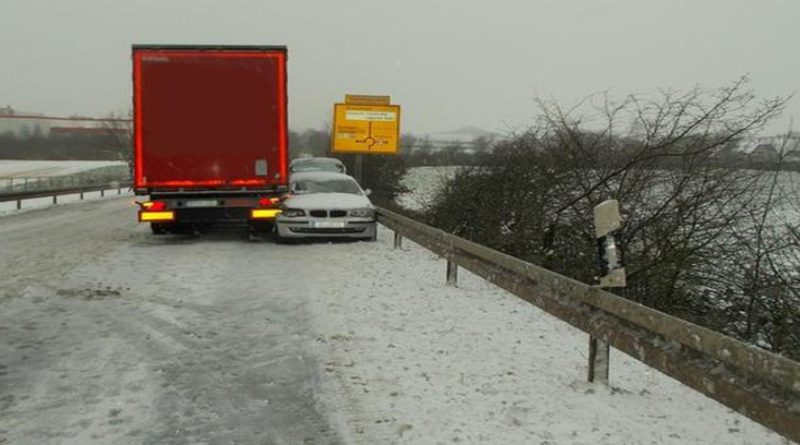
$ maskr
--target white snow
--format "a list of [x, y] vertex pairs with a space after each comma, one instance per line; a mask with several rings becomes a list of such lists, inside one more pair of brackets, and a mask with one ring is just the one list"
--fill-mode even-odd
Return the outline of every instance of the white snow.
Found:
[[402, 185], [408, 188], [409, 192], [402, 194], [396, 198], [396, 202], [403, 207], [414, 210], [421, 210], [428, 206], [431, 201], [448, 180], [452, 178], [460, 167], [415, 167], [409, 169], [407, 173], [401, 181]]
[[[445, 261], [405, 239], [403, 250], [392, 250], [392, 232], [381, 228], [377, 243], [312, 243], [293, 246], [243, 242], [237, 238], [186, 239], [179, 237], [152, 238], [145, 225], [137, 225], [129, 198], [53, 208], [24, 215], [0, 217], [0, 243], [12, 256], [0, 257], [0, 289], [13, 293], [16, 286], [27, 286], [32, 298], [3, 299], [2, 313], [20, 323], [35, 323], [48, 331], [31, 334], [39, 343], [31, 359], [44, 360], [26, 376], [10, 365], [10, 375], [28, 385], [17, 389], [33, 398], [16, 401], [0, 427], [10, 437], [33, 439], [31, 434], [74, 433], [61, 443], [142, 443], [128, 432], [167, 431], [169, 419], [157, 418], [158, 409], [169, 409], [198, 435], [186, 437], [229, 443], [253, 443], [270, 424], [263, 424], [259, 412], [291, 427], [279, 409], [280, 401], [258, 404], [257, 396], [280, 388], [271, 383], [280, 368], [274, 351], [303, 346], [296, 359], [315, 377], [300, 386], [308, 388], [343, 442], [349, 444], [685, 444], [789, 444], [784, 438], [624, 355], [612, 350], [610, 387], [585, 383], [588, 336], [461, 269], [457, 288], [445, 286]], [[208, 371], [176, 374], [181, 392], [161, 387], [172, 374], [161, 372], [179, 364]], [[121, 426], [106, 423], [107, 412], [124, 401], [131, 420]], [[119, 296], [103, 299], [90, 296], [118, 288]], [[203, 430], [211, 412], [219, 429]], [[8, 346], [6, 360], [26, 353]], [[85, 354], [100, 352], [100, 360], [83, 362]], [[54, 309], [68, 310], [70, 327], [60, 325], [67, 315]], [[269, 320], [296, 316], [279, 325]], [[94, 419], [85, 429], [79, 420]], [[158, 326], [153, 333], [139, 326]]]
[[104, 167], [115, 166], [123, 166], [128, 165], [124, 162], [120, 161], [58, 161], [36, 160], [4, 160], [0, 159], [0, 178], [13, 177], [39, 177], [64, 176]]
[[389, 443], [416, 444], [464, 443], [515, 444], [787, 444], [786, 440], [759, 425], [617, 351], [611, 351], [611, 387], [586, 383], [588, 336], [527, 303], [463, 270], [459, 271], [459, 286], [445, 287], [445, 261], [405, 239], [402, 251], [391, 250], [391, 232], [381, 229], [378, 244], [367, 250], [362, 244], [298, 246], [309, 251], [303, 270], [308, 285], [317, 287], [311, 300], [318, 337], [317, 348], [331, 391], [321, 400], [356, 444]]

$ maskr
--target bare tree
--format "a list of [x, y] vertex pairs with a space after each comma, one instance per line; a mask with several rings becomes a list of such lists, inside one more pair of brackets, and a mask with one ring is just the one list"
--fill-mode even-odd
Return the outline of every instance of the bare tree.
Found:
[[103, 141], [106, 148], [118, 154], [119, 158], [127, 163], [130, 177], [132, 177], [134, 156], [133, 149], [133, 135], [132, 110], [129, 109], [127, 114], [110, 113], [102, 122], [102, 127], [105, 131]]
[[800, 234], [800, 230], [776, 231], [769, 217], [779, 210], [778, 177], [769, 171], [728, 168], [720, 163], [719, 154], [737, 140], [752, 135], [782, 111], [786, 98], [758, 101], [743, 78], [726, 87], [711, 91], [696, 88], [684, 93], [663, 90], [653, 97], [631, 96], [615, 102], [606, 95], [591, 96], [571, 110], [540, 100], [540, 117], [529, 130], [497, 145], [484, 166], [462, 171], [444, 188], [428, 211], [429, 220], [435, 225], [589, 283], [595, 279], [597, 269], [591, 209], [609, 197], [621, 201], [625, 223], [620, 237], [624, 244], [629, 286], [619, 292], [625, 297], [744, 338], [765, 347], [799, 357], [800, 345], [783, 332], [800, 322], [799, 314], [784, 309], [800, 305], [792, 286], [795, 282], [789, 256], [799, 252], [796, 236], [790, 243], [787, 233]]

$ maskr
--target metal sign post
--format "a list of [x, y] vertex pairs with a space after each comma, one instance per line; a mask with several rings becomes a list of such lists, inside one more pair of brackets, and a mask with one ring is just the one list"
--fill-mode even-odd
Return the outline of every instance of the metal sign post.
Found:
[[359, 184], [363, 183], [362, 182], [363, 174], [363, 154], [358, 153], [353, 156], [355, 156], [354, 177]]

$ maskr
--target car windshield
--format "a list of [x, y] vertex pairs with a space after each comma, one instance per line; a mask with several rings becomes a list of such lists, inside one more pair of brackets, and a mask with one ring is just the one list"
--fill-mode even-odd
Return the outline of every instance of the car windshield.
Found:
[[291, 168], [292, 172], [311, 171], [326, 171], [343, 173], [344, 171], [343, 165], [337, 160], [333, 159], [312, 159], [304, 159], [293, 162]]
[[355, 181], [342, 178], [343, 179], [303, 179], [294, 182], [292, 188], [295, 193], [339, 193], [362, 194], [361, 189]]

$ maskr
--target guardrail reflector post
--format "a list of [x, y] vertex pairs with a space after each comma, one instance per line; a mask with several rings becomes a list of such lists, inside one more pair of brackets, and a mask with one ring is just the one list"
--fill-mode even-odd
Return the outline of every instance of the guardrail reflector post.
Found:
[[590, 335], [589, 345], [588, 374], [588, 380], [591, 384], [596, 381], [607, 385], [609, 381], [609, 357], [610, 349], [608, 343]]
[[457, 286], [457, 279], [458, 267], [456, 263], [448, 259], [447, 262], [447, 273], [446, 284], [450, 286]]
[[401, 249], [402, 247], [402, 236], [398, 231], [394, 231], [394, 249]]

